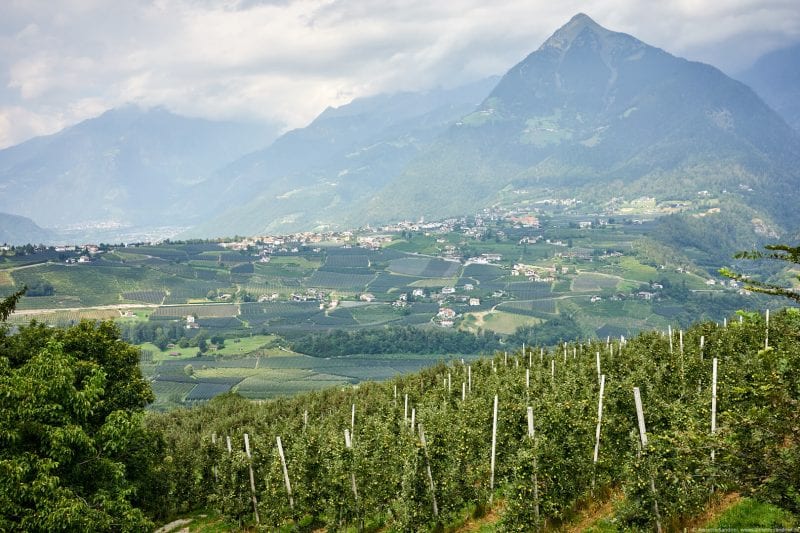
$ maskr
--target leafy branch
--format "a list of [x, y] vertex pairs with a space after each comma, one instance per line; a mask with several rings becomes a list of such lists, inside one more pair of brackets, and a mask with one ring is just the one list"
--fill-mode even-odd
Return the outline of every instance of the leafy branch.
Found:
[[[800, 303], [800, 293], [792, 289], [769, 283], [751, 279], [749, 276], [735, 272], [727, 268], [721, 268], [719, 271], [721, 275], [745, 284], [745, 289], [755, 292], [789, 298]], [[754, 251], [747, 251], [739, 252], [733, 257], [740, 259], [760, 260], [767, 259], [777, 260], [800, 265], [800, 246], [794, 247], [783, 244], [776, 244], [763, 247], [770, 252]], [[800, 281], [800, 274], [795, 277]]]

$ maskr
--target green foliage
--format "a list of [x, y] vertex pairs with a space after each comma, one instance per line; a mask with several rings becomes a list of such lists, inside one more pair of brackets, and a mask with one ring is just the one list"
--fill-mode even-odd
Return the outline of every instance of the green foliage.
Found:
[[[773, 253], [766, 253], [758, 251], [744, 252], [737, 253], [735, 257], [739, 259], [745, 259], [760, 260], [767, 259], [800, 265], [800, 246], [794, 247], [782, 244], [775, 245], [767, 245], [763, 248]], [[747, 289], [757, 292], [766, 294], [787, 297], [800, 303], [800, 292], [776, 285], [751, 279], [750, 277], [735, 272], [727, 268], [721, 268], [720, 273], [729, 278], [744, 282]], [[794, 278], [800, 281], [800, 274], [795, 274]]]
[[[26, 531], [72, 530], [95, 531], [134, 531], [149, 527], [150, 523], [143, 511], [151, 484], [152, 468], [157, 461], [156, 437], [144, 432], [142, 408], [153, 399], [149, 386], [142, 378], [138, 367], [139, 351], [119, 341], [119, 331], [110, 323], [83, 323], [65, 330], [57, 330], [33, 323], [11, 336], [4, 326], [0, 327], [0, 476], [0, 529]], [[3, 316], [8, 314], [21, 292], [2, 302]]]
[[[461, 401], [461, 384], [467, 381], [468, 368], [460, 363], [444, 364], [385, 383], [364, 383], [356, 389], [333, 389], [256, 405], [235, 396], [221, 397], [196, 410], [151, 417], [151, 425], [162, 431], [168, 444], [170, 496], [164, 500], [174, 509], [211, 504], [232, 520], [252, 524], [247, 462], [241, 451], [243, 432], [250, 434], [258, 502], [264, 528], [297, 528], [301, 522], [340, 530], [372, 523], [399, 530], [436, 530], [455, 520], [464, 509], [484, 507], [489, 499], [489, 455], [494, 394], [500, 397], [495, 488], [506, 497], [500, 530], [525, 531], [536, 527], [535, 504], [539, 506], [541, 527], [567, 521], [586, 499], [618, 486], [626, 497], [615, 509], [614, 523], [623, 531], [653, 528], [657, 502], [663, 528], [675, 529], [705, 508], [715, 491], [734, 490], [753, 494], [789, 510], [797, 509], [800, 415], [795, 407], [800, 399], [800, 315], [790, 310], [771, 317], [768, 349], [764, 349], [766, 323], [758, 313], [743, 314], [725, 328], [713, 323], [698, 324], [683, 334], [683, 350], [676, 331], [671, 339], [659, 332], [645, 333], [611, 349], [603, 343], [573, 344], [540, 354], [538, 347], [524, 355], [518, 351], [471, 363], [472, 391]], [[599, 461], [592, 462], [598, 389], [595, 355], [599, 350], [606, 381]], [[649, 442], [640, 453], [632, 387], [641, 387]], [[717, 433], [710, 433], [711, 359], [719, 358]], [[296, 507], [289, 506], [274, 437], [281, 435]], [[403, 416], [405, 394], [427, 436], [426, 450]], [[344, 448], [343, 429], [350, 427], [351, 405], [357, 406], [352, 450]], [[527, 437], [526, 406], [534, 409], [536, 442]], [[427, 471], [429, 461], [440, 516], [434, 516]], [[359, 500], [352, 494], [351, 475], [357, 480]], [[231, 436], [232, 452], [227, 452], [222, 436]], [[530, 390], [525, 385], [526, 369], [530, 371]]]
[[484, 352], [491, 352], [501, 348], [500, 339], [497, 335], [489, 333], [478, 335], [456, 330], [438, 329], [421, 329], [410, 327], [389, 327], [381, 329], [356, 331], [350, 332], [338, 330], [323, 334], [311, 334], [300, 337], [292, 341], [292, 349], [297, 352], [320, 357], [342, 356], [352, 354], [375, 354], [408, 353], [427, 354], [440, 353], [474, 354]]
[[788, 512], [773, 505], [748, 498], [744, 498], [705, 527], [720, 530], [739, 530], [747, 528], [767, 528], [775, 530], [789, 530], [798, 525], [798, 519]]

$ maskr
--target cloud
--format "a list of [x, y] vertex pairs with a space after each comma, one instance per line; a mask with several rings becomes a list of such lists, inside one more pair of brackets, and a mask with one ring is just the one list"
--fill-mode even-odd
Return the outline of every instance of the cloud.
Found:
[[152, 0], [146, 3], [138, 0], [7, 0], [0, 26], [0, 147], [94, 116], [100, 110], [131, 102], [147, 106], [156, 104], [187, 115], [223, 119], [280, 121], [290, 128], [304, 125], [328, 105], [340, 105], [355, 97], [391, 91], [455, 85], [489, 75], [500, 74], [527, 55], [576, 12], [583, 11], [608, 28], [632, 34], [649, 43], [688, 58], [710, 62], [730, 72], [745, 67], [761, 53], [800, 39], [800, 11], [793, 0], [732, 0], [728, 1], [672, 0], [656, 3], [639, 0], [567, 0], [557, 3], [540, 0], [508, 0], [492, 4], [481, 0], [272, 0]]

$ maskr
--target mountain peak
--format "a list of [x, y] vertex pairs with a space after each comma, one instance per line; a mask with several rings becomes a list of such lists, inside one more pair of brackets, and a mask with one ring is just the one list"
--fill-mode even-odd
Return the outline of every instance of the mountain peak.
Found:
[[559, 29], [544, 43], [540, 49], [551, 48], [562, 50], [568, 49], [577, 37], [587, 30], [601, 38], [606, 37], [614, 33], [601, 26], [590, 17], [583, 13], [578, 13], [571, 18], [566, 24]]

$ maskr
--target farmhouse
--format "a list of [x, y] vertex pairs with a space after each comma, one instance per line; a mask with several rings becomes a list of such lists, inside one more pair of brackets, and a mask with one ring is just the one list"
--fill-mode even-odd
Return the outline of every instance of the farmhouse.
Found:
[[453, 309], [449, 308], [441, 308], [437, 314], [438, 317], [446, 319], [452, 319], [456, 317], [456, 313]]

